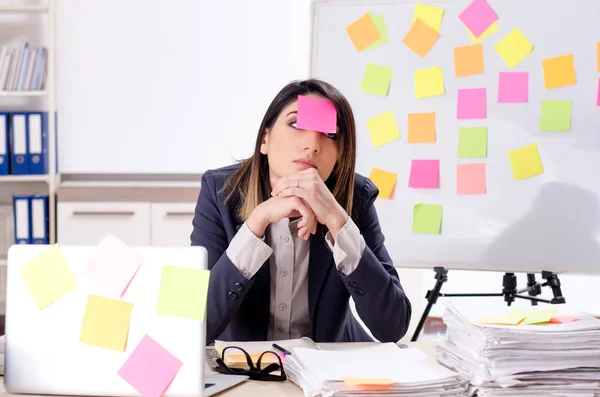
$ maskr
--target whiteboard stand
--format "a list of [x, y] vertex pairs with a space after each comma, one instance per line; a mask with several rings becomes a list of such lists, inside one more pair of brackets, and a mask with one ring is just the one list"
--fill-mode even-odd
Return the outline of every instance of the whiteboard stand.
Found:
[[[443, 267], [434, 267], [435, 277], [436, 282], [433, 289], [427, 291], [426, 298], [428, 302], [411, 340], [413, 342], [417, 341], [419, 335], [429, 314], [432, 307], [440, 296], [443, 297], [504, 297], [504, 301], [510, 306], [518, 298], [531, 301], [531, 305], [537, 305], [538, 302], [553, 304], [564, 304], [566, 301], [562, 294], [560, 281], [557, 274], [547, 271], [542, 271], [541, 276], [547, 281], [541, 284], [535, 281], [535, 274], [531, 273], [527, 273], [527, 287], [517, 291], [517, 278], [515, 273], [505, 273], [503, 277], [503, 288], [501, 293], [487, 293], [445, 294], [440, 292], [443, 285], [448, 279], [448, 270]], [[541, 287], [546, 286], [551, 287], [554, 297], [550, 300], [535, 297], [541, 294]], [[527, 291], [528, 295], [521, 295]]]

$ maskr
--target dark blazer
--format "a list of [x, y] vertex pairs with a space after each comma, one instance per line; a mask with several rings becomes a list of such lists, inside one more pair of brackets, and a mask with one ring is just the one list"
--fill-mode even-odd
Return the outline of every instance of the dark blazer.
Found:
[[[375, 338], [382, 342], [397, 342], [406, 334], [411, 316], [411, 305], [402, 288], [397, 272], [385, 247], [374, 203], [379, 191], [369, 179], [356, 174], [352, 218], [365, 239], [366, 247], [358, 266], [350, 275], [346, 276], [337, 271], [332, 254], [322, 233], [310, 236], [308, 292], [311, 332], [307, 336], [318, 342], [359, 342], [373, 341], [356, 320], [350, 310], [349, 297], [353, 298], [358, 314]], [[208, 254], [208, 266], [211, 271], [207, 305], [207, 345], [216, 339], [231, 341], [261, 341], [267, 338], [270, 313], [270, 281], [269, 260], [264, 264], [251, 280], [246, 279], [226, 255], [226, 248], [244, 222], [237, 216], [235, 208], [224, 203], [224, 197], [219, 193], [225, 181], [239, 165], [233, 165], [204, 173], [194, 218], [190, 244], [206, 247]], [[267, 231], [265, 242], [269, 239]]]

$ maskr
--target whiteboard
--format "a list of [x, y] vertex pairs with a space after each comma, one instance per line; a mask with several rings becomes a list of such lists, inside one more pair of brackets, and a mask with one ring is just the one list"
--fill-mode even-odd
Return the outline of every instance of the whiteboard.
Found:
[[57, 0], [57, 17], [58, 165], [60, 174], [199, 174], [209, 169], [227, 165], [252, 154], [258, 129], [269, 104], [280, 89], [292, 80], [305, 78], [308, 74], [309, 54], [310, 0], [285, 1], [277, 0], [248, 1], [148, 0]]
[[[423, 267], [444, 266], [451, 269], [527, 272], [552, 271], [561, 273], [600, 274], [600, 185], [597, 174], [600, 169], [600, 108], [596, 106], [599, 73], [596, 68], [596, 42], [600, 41], [600, 26], [596, 23], [600, 10], [600, 2], [596, 0], [579, 0], [572, 2], [561, 0], [489, 0], [498, 15], [500, 30], [483, 40], [485, 71], [483, 75], [454, 78], [453, 47], [472, 43], [458, 15], [471, 1], [465, 0], [423, 1], [445, 9], [439, 40], [425, 58], [419, 57], [401, 43], [411, 24], [416, 1], [325, 1], [313, 3], [311, 55], [311, 75], [333, 83], [349, 100], [355, 113], [358, 139], [357, 172], [367, 176], [374, 167], [397, 173], [399, 177], [391, 200], [378, 199], [376, 205], [388, 248], [397, 267]], [[529, 101], [524, 104], [497, 104], [498, 73], [510, 70], [494, 50], [494, 45], [517, 26], [534, 46], [533, 52], [512, 71], [529, 71]], [[388, 28], [388, 43], [357, 54], [344, 29], [367, 11], [382, 15]], [[571, 131], [564, 133], [539, 132], [538, 126], [542, 99], [573, 99]], [[574, 53], [577, 85], [547, 90], [543, 83], [542, 59]], [[537, 142], [545, 171], [542, 175], [516, 182], [513, 177], [507, 155], [508, 151]], [[486, 162], [487, 171], [487, 193], [483, 195], [456, 195], [456, 163]], [[482, 159], [458, 159], [456, 153], [459, 126], [484, 126], [488, 128], [487, 158]], [[456, 120], [457, 88], [487, 88], [487, 120]], [[430, 144], [407, 144], [407, 113], [436, 112], [437, 142]], [[438, 65], [444, 71], [445, 95], [418, 100], [414, 96], [413, 71]], [[440, 184], [438, 189], [408, 189], [411, 159], [440, 159]], [[443, 204], [441, 235], [411, 233], [413, 206], [418, 203]], [[388, 97], [381, 97], [361, 93], [359, 89], [365, 66], [370, 63], [394, 67]], [[374, 149], [367, 127], [367, 119], [392, 110], [401, 134], [401, 139]]]

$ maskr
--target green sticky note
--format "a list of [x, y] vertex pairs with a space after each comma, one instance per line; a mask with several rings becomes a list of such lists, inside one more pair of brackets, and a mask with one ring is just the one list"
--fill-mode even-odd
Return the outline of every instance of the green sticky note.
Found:
[[571, 127], [572, 100], [542, 100], [540, 123], [539, 127], [540, 131], [553, 132], [569, 132]]
[[526, 317], [520, 324], [531, 324], [548, 323], [555, 314], [557, 310], [554, 307], [549, 309], [533, 310], [512, 310], [509, 315], [511, 317]]
[[458, 147], [457, 156], [460, 158], [485, 158], [487, 155], [487, 127], [461, 127], [459, 130]]
[[412, 233], [419, 233], [440, 234], [443, 210], [443, 206], [438, 204], [416, 204], [413, 209], [413, 218]]
[[197, 269], [164, 265], [162, 270], [157, 308], [156, 314], [204, 321], [205, 317], [210, 271], [206, 270]]
[[392, 73], [392, 69], [393, 68], [379, 65], [369, 64], [366, 67], [359, 91], [371, 94], [383, 96], [387, 96], [389, 87], [391, 82]]
[[388, 43], [387, 29], [388, 29], [384, 22], [383, 15], [374, 15], [370, 10], [368, 13], [371, 17], [376, 27], [380, 34], [380, 38], [367, 47], [366, 46], [366, 50], [372, 49], [380, 45]]

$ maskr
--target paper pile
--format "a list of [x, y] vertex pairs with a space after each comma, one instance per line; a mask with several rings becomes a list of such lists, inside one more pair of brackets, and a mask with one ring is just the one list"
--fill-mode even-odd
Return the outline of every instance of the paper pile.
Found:
[[435, 354], [440, 363], [456, 371], [470, 383], [470, 391], [480, 396], [589, 396], [600, 395], [600, 320], [588, 314], [565, 305], [541, 306], [524, 310], [501, 306], [463, 306], [447, 302], [443, 319], [447, 326], [447, 332], [444, 338], [438, 341]]
[[286, 357], [284, 367], [289, 378], [303, 389], [306, 397], [335, 396], [382, 395], [389, 396], [463, 396], [466, 389], [466, 383], [454, 372], [436, 363], [417, 348], [400, 348], [392, 342], [349, 350], [324, 350], [302, 347], [292, 348], [292, 355]]

